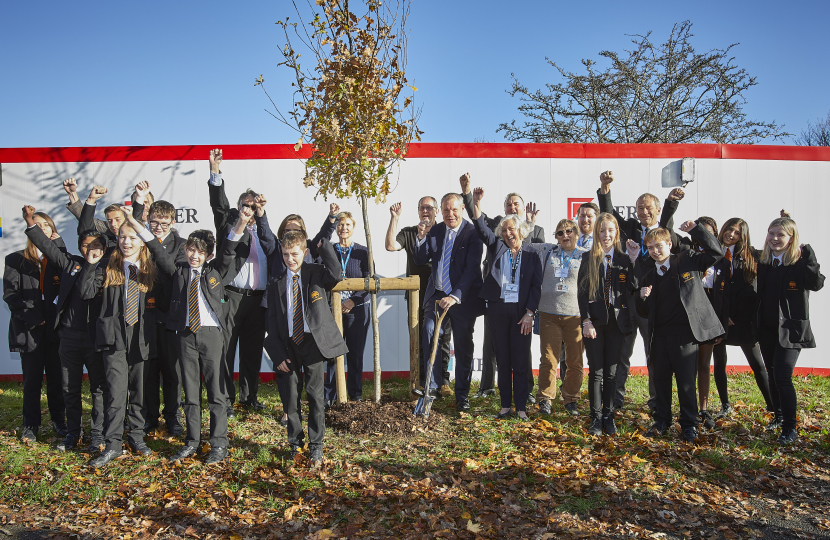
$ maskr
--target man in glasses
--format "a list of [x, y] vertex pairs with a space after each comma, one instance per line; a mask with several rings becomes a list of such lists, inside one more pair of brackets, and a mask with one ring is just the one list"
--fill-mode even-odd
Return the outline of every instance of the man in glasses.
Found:
[[[175, 331], [167, 329], [167, 312], [158, 311], [156, 328], [158, 357], [146, 361], [144, 371], [145, 378], [144, 391], [146, 408], [144, 432], [149, 433], [159, 428], [159, 415], [164, 416], [167, 433], [172, 436], [180, 436], [183, 432], [179, 417], [182, 390], [180, 366], [178, 356]], [[176, 218], [176, 208], [170, 203], [163, 200], [152, 202], [146, 212], [144, 206], [149, 188], [148, 181], [138, 184], [133, 195], [134, 207], [134, 215], [146, 215], [148, 228], [158, 240], [165, 251], [172, 254], [177, 263], [186, 261], [184, 247], [187, 239], [179, 236], [174, 227]], [[161, 411], [160, 389], [163, 391], [164, 406]]]
[[[417, 246], [418, 228], [422, 228], [427, 234], [435, 223], [438, 210], [436, 199], [430, 196], [424, 196], [419, 200], [418, 205], [419, 224], [402, 228], [396, 235], [399, 218], [403, 209], [400, 202], [393, 204], [390, 208], [391, 219], [385, 238], [385, 247], [387, 251], [396, 251], [405, 250], [407, 258], [406, 274], [410, 276], [418, 276], [420, 280], [419, 313], [420, 328], [423, 328], [423, 318], [424, 314], [423, 303], [427, 286], [431, 272], [431, 262], [424, 265], [417, 265], [414, 261], [414, 257]], [[453, 396], [454, 392], [450, 386], [449, 362], [450, 351], [451, 328], [449, 324], [440, 338], [442, 374], [442, 385], [440, 391], [440, 397], [448, 397]], [[419, 386], [423, 388], [425, 377], [424, 369], [419, 369]], [[420, 347], [419, 358], [423, 358], [423, 351], [425, 347], [430, 350], [428, 344], [421, 342]], [[410, 300], [408, 290], [406, 294], [407, 304]]]
[[[495, 394], [495, 379], [496, 361], [490, 337], [489, 319], [485, 314], [484, 321], [484, 336], [481, 383], [478, 391], [473, 397], [480, 398]], [[504, 215], [514, 214], [531, 222], [535, 221], [536, 211], [526, 217], [526, 206], [521, 196], [517, 193], [509, 193], [504, 199]], [[469, 217], [473, 221], [473, 200], [470, 181], [472, 176], [468, 173], [460, 176], [460, 184], [463, 201]], [[533, 231], [524, 239], [524, 243], [545, 243], [544, 229], [535, 224]], [[536, 400], [533, 394], [534, 380], [531, 354], [528, 358], [529, 389], [528, 403], [535, 404]], [[482, 216], [486, 225], [494, 232], [504, 216], [498, 216], [491, 218], [482, 212]], [[488, 265], [486, 259], [482, 266], [482, 273], [484, 274]], [[535, 210], [535, 205], [531, 204]]]

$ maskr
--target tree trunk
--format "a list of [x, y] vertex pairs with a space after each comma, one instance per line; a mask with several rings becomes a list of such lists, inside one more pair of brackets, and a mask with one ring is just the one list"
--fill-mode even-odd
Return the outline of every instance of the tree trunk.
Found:
[[[373, 337], [373, 360], [374, 382], [374, 399], [376, 403], [380, 403], [381, 393], [381, 370], [379, 354], [379, 323], [377, 313], [377, 292], [370, 292], [371, 298], [371, 314]], [[368, 253], [369, 273], [371, 278], [376, 278], [371, 237], [368, 215], [368, 203], [365, 195], [361, 195], [361, 203]]]

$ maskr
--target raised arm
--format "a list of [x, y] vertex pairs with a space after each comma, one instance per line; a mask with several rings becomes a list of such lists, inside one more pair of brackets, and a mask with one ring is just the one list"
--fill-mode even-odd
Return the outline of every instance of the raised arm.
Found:
[[805, 289], [813, 291], [817, 291], [823, 288], [825, 277], [820, 271], [820, 266], [818, 262], [814, 251], [810, 245], [806, 244], [801, 247], [801, 256], [805, 261]]
[[214, 268], [219, 271], [221, 276], [225, 278], [235, 259], [243, 259], [247, 258], [235, 253], [235, 248], [240, 240], [244, 235], [247, 223], [255, 214], [254, 209], [247, 207], [243, 207], [239, 214], [236, 222], [227, 237], [221, 243], [221, 250], [219, 254], [219, 260], [215, 263]]
[[[109, 190], [102, 186], [94, 186], [84, 204], [80, 214], [77, 232], [79, 235], [86, 231], [94, 229], [103, 232], [96, 225], [94, 214], [98, 200]], [[103, 230], [109, 230], [104, 223], [105, 229]]]
[[125, 216], [126, 222], [130, 224], [145, 244], [152, 256], [155, 263], [162, 273], [168, 277], [172, 277], [176, 271], [175, 259], [173, 254], [167, 252], [154, 234], [143, 226], [136, 218], [131, 207], [123, 206], [121, 209]]
[[473, 222], [477, 235], [488, 248], [495, 244], [497, 240], [493, 232], [485, 222], [486, 216], [481, 212], [480, 205], [484, 195], [484, 189], [480, 187], [476, 187], [473, 193], [473, 201], [474, 205], [473, 210]]
[[401, 203], [397, 202], [390, 207], [390, 222], [386, 233], [385, 242], [385, 250], [392, 252], [401, 250], [404, 247], [397, 241], [396, 237], [399, 219], [401, 214]]
[[681, 225], [680, 230], [684, 232], [689, 233], [693, 240], [696, 240], [703, 250], [702, 253], [691, 250], [687, 252], [694, 263], [697, 270], [704, 272], [723, 258], [724, 253], [720, 243], [705, 227], [692, 221], [686, 221]]
[[63, 269], [74, 263], [68, 255], [55, 246], [52, 240], [46, 237], [41, 229], [37, 226], [33, 220], [33, 216], [35, 212], [35, 208], [27, 205], [23, 209], [23, 216], [28, 226], [25, 233], [32, 242], [44, 255], [52, 266]]
[[610, 189], [610, 185], [614, 180], [612, 171], [605, 171], [600, 176], [601, 185], [597, 192], [598, 202], [600, 208], [600, 212], [605, 213], [611, 213], [616, 219], [621, 230], [624, 230], [626, 221], [624, 217], [617, 212], [614, 207], [611, 198]]
[[210, 205], [213, 213], [215, 226], [217, 234], [222, 234], [222, 231], [226, 224], [235, 220], [232, 214], [230, 205], [225, 193], [224, 184], [220, 168], [222, 161], [222, 149], [215, 149], [210, 151], [209, 160], [210, 164], [209, 195]]
[[339, 205], [335, 203], [330, 203], [330, 211], [320, 230], [316, 236], [308, 242], [308, 248], [312, 259], [316, 259], [319, 255], [317, 246], [323, 238], [324, 239], [330, 241], [332, 235], [335, 229], [338, 214], [340, 213]]
[[342, 271], [340, 263], [334, 248], [327, 239], [321, 239], [318, 252], [326, 271], [323, 274], [323, 284], [326, 289], [330, 291], [335, 286], [342, 280]]
[[149, 192], [150, 184], [148, 181], [142, 181], [137, 184], [134, 189], [134, 194], [132, 208], [132, 215], [138, 223], [143, 223], [144, 211], [146, 197]]
[[267, 201], [264, 195], [258, 195], [255, 199], [254, 207], [255, 210], [254, 215], [257, 228], [257, 236], [264, 253], [268, 258], [279, 249], [279, 243], [272, 231], [264, 208]]
[[83, 300], [92, 300], [99, 292], [102, 288], [105, 279], [106, 267], [99, 264], [103, 257], [104, 251], [101, 249], [89, 249], [85, 258], [86, 262], [77, 278], [76, 285], [80, 295]]

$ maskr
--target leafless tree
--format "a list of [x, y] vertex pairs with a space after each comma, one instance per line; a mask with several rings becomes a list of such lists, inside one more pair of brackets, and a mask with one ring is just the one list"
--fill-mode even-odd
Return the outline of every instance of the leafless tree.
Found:
[[830, 111], [824, 120], [818, 118], [815, 124], [808, 122], [808, 127], [804, 130], [793, 140], [797, 145], [806, 146], [830, 146]]
[[721, 143], [747, 144], [770, 138], [779, 139], [790, 136], [777, 123], [748, 120], [743, 110], [746, 90], [759, 83], [736, 65], [730, 51], [738, 44], [697, 54], [691, 43], [691, 22], [685, 21], [674, 25], [667, 41], [659, 46], [651, 42], [651, 33], [632, 36], [633, 49], [620, 54], [605, 50], [598, 54], [610, 61], [610, 66], [601, 72], [596, 62], [589, 59], [582, 61], [587, 73], [582, 74], [566, 71], [548, 58], [547, 62], [557, 70], [563, 81], [546, 85], [547, 91], [530, 91], [513, 75], [513, 86], [507, 93], [522, 100], [518, 110], [526, 117], [523, 123], [501, 123], [498, 129], [509, 140], [554, 143]]

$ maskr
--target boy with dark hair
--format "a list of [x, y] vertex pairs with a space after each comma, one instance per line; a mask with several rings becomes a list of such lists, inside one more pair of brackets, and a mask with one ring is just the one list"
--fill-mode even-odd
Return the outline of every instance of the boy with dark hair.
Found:
[[299, 413], [298, 402], [303, 386], [303, 373], [309, 402], [308, 430], [311, 462], [316, 467], [322, 464], [325, 427], [324, 412], [324, 375], [327, 361], [347, 353], [348, 349], [342, 336], [336, 325], [327, 300], [328, 293], [342, 279], [339, 262], [333, 246], [325, 239], [320, 241], [318, 252], [324, 264], [303, 262], [308, 250], [306, 236], [297, 230], [286, 233], [280, 244], [286, 269], [269, 282], [267, 290], [268, 315], [266, 323], [267, 333], [265, 347], [278, 372], [287, 379], [287, 384], [281, 385], [281, 400], [288, 416], [287, 435], [293, 457], [303, 445], [304, 436]]
[[[685, 250], [676, 255], [671, 255], [672, 243], [670, 232], [662, 227], [650, 231], [645, 235], [644, 242], [656, 266], [643, 274], [640, 291], [636, 296], [636, 307], [641, 316], [648, 319], [647, 338], [650, 344], [649, 360], [656, 397], [655, 423], [645, 434], [650, 437], [666, 434], [671, 424], [672, 374], [676, 379], [680, 409], [680, 423], [683, 441], [693, 442], [697, 435], [698, 412], [696, 394], [696, 378], [699, 344], [719, 337], [725, 332], [703, 288], [702, 278], [708, 269], [724, 257], [719, 241], [701, 225], [686, 220], [679, 228], [698, 242], [704, 252]], [[643, 264], [638, 257], [636, 265]]]

